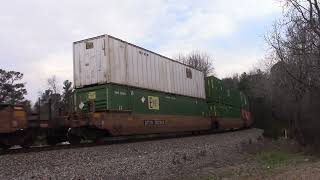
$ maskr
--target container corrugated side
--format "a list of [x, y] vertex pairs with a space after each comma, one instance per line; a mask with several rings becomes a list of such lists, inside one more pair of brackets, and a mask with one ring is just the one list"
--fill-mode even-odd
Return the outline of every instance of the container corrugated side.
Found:
[[[83, 88], [75, 90], [76, 102], [76, 109], [80, 110], [79, 106], [82, 102], [84, 106], [81, 111], [87, 112], [89, 102], [93, 107], [94, 111], [130, 111], [136, 114], [147, 114], [170, 115], [195, 116], [208, 116], [208, 108], [205, 99], [201, 99], [177, 95], [143, 89], [121, 85], [107, 84], [96, 86]], [[157, 99], [157, 103], [156, 108], [150, 107], [151, 99]]]
[[205, 78], [206, 98], [208, 103], [220, 103], [231, 106], [238, 107], [248, 107], [248, 100], [246, 96], [242, 92], [237, 89], [231, 88], [226, 88], [224, 85], [223, 81], [213, 76], [211, 76]]
[[219, 103], [215, 103], [211, 102], [213, 103], [208, 103], [209, 110], [211, 114], [213, 114], [218, 117], [223, 118], [240, 118], [241, 116], [240, 108], [238, 107], [228, 105]]
[[223, 96], [225, 92], [225, 89], [223, 85], [222, 81], [217, 78], [213, 76], [210, 76], [205, 78], [206, 97], [208, 101], [222, 102], [223, 100]]
[[[74, 77], [75, 87], [78, 88], [84, 87], [90, 85], [110, 83], [120, 84], [175, 94], [201, 98], [205, 99], [204, 76], [202, 72], [158, 54], [110, 36], [106, 35], [74, 43]], [[187, 76], [187, 70], [191, 76]]]

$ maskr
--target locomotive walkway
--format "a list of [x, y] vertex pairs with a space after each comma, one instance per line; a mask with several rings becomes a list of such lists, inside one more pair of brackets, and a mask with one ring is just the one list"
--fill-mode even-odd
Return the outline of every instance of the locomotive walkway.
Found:
[[211, 166], [220, 167], [246, 161], [245, 156], [241, 155], [241, 149], [243, 144], [251, 143], [257, 141], [262, 135], [262, 130], [258, 129], [248, 129], [246, 130], [236, 131], [232, 132], [189, 137], [138, 142], [134, 143], [118, 144], [70, 149], [66, 149], [18, 154], [10, 154], [0, 156], [0, 179], [10, 179], [14, 178], [29, 179], [33, 178], [38, 179], [68, 179], [72, 178], [79, 179], [128, 179], [156, 179], [173, 178], [179, 176], [185, 176], [189, 172], [200, 167], [210, 164]]

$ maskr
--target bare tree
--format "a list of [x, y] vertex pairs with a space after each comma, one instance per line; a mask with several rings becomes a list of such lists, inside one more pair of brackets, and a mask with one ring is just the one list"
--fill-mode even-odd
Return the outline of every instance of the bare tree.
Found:
[[47, 83], [49, 87], [49, 88], [53, 93], [54, 94], [58, 94], [59, 92], [58, 82], [56, 77], [54, 74], [52, 77], [47, 79]]
[[57, 80], [56, 76], [52, 76], [52, 77], [47, 79], [48, 87], [46, 90], [39, 92], [39, 100], [35, 103], [34, 107], [36, 111], [39, 108], [45, 111], [48, 111], [48, 107], [49, 103], [49, 101], [52, 109], [53, 116], [60, 115], [63, 113], [65, 113], [69, 112], [72, 105], [72, 99], [73, 91], [72, 84], [73, 83], [68, 80], [63, 81], [62, 94], [60, 94], [61, 90]]
[[[320, 135], [316, 133], [310, 134], [311, 132], [315, 132], [315, 127], [320, 127], [317, 119], [320, 114], [318, 111], [313, 112], [313, 107], [320, 96], [320, 12], [318, 0], [284, 0], [284, 18], [274, 25], [274, 31], [266, 38], [273, 50], [275, 59], [278, 61], [271, 69], [272, 91], [273, 100], [282, 100], [281, 104], [285, 104], [287, 109], [287, 115], [290, 113], [292, 117], [288, 118], [291, 131], [299, 141], [305, 143], [312, 137], [318, 137], [318, 144], [320, 144]], [[280, 108], [278, 103], [277, 107]], [[313, 143], [315, 142], [313, 138]]]
[[213, 67], [213, 58], [209, 55], [207, 53], [203, 53], [196, 51], [194, 51], [188, 54], [180, 54], [175, 57], [176, 60], [192, 67], [198, 70], [203, 72], [205, 76], [209, 76], [212, 72], [213, 73], [214, 68]]
[[239, 83], [239, 75], [237, 74], [235, 74], [230, 77], [226, 77], [222, 79], [223, 82], [225, 87], [229, 89], [239, 89], [238, 85]]

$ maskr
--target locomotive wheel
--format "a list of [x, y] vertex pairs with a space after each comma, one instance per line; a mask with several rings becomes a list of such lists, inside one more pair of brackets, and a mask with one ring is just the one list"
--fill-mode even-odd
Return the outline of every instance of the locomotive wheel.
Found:
[[68, 136], [68, 140], [70, 144], [75, 145], [80, 144], [81, 140], [81, 137], [76, 135], [70, 134]]

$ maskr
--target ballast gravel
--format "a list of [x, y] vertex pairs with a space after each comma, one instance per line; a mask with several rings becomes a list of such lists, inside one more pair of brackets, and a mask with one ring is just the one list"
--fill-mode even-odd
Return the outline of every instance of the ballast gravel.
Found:
[[248, 129], [239, 131], [224, 133], [169, 139], [156, 140], [124, 144], [119, 144], [73, 149], [58, 150], [41, 152], [34, 152], [22, 154], [8, 155], [4, 155], [0, 156], [0, 179], [145, 179], [174, 179], [177, 177], [185, 176], [194, 169], [208, 165], [216, 167], [221, 167], [231, 165], [238, 162], [246, 162], [245, 156], [241, 155], [241, 148], [244, 143], [250, 143], [255, 141], [262, 136], [262, 130], [258, 129]]

